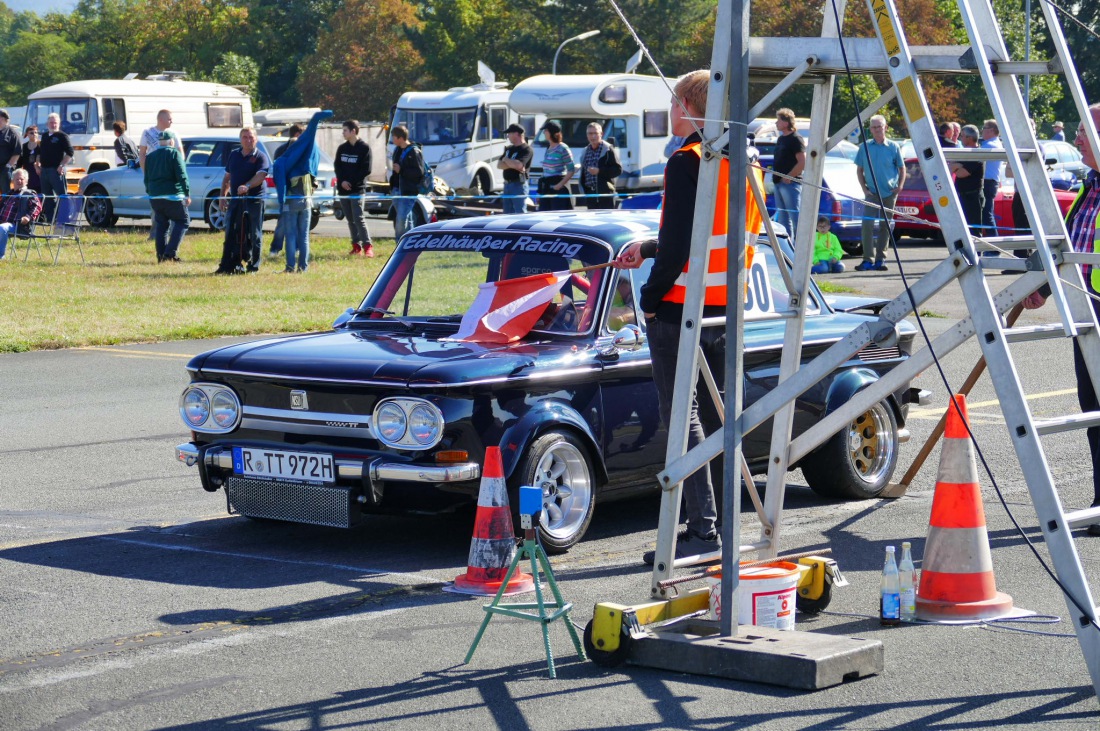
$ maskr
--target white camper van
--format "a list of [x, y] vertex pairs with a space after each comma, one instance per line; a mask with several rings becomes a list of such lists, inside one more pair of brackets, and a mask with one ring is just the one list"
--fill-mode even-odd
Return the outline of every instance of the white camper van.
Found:
[[403, 125], [409, 129], [411, 141], [421, 144], [425, 162], [433, 168], [434, 173], [460, 194], [486, 195], [503, 188], [502, 171], [495, 166], [508, 143], [503, 131], [511, 124], [518, 123], [524, 126], [530, 136], [534, 134], [537, 121], [533, 113], [522, 118], [509, 107], [510, 91], [504, 83], [496, 82], [492, 71], [479, 62], [480, 84], [470, 87], [456, 87], [444, 92], [407, 92], [401, 96], [393, 114], [392, 126]]
[[[617, 148], [624, 174], [615, 182], [618, 190], [631, 192], [661, 189], [666, 159], [664, 149], [669, 139], [669, 115], [672, 95], [659, 77], [624, 73], [593, 75], [540, 75], [525, 80], [516, 85], [510, 97], [510, 106], [521, 115], [541, 114], [562, 126], [564, 142], [571, 148], [575, 162], [579, 164], [587, 143], [586, 132], [589, 122], [599, 122], [603, 128], [604, 139]], [[541, 136], [533, 145], [536, 151], [531, 176], [536, 179], [541, 173], [542, 160], [547, 144]]]
[[144, 129], [155, 125], [157, 111], [169, 108], [173, 117], [172, 130], [182, 138], [202, 135], [221, 134], [253, 124], [251, 101], [247, 94], [234, 87], [214, 83], [184, 81], [169, 73], [153, 79], [91, 80], [62, 83], [39, 90], [28, 97], [25, 125], [37, 124], [44, 133], [48, 114], [60, 114], [62, 131], [68, 134], [75, 151], [74, 167], [93, 172], [115, 166], [113, 123], [119, 120], [126, 123], [129, 135], [137, 145]]

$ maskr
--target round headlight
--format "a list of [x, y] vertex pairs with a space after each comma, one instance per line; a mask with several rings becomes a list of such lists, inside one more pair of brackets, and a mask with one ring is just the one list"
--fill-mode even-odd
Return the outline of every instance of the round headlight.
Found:
[[388, 442], [397, 442], [405, 434], [406, 426], [406, 417], [404, 411], [398, 404], [390, 402], [382, 405], [376, 412], [375, 425], [380, 438]]
[[193, 427], [199, 427], [208, 419], [210, 412], [210, 403], [208, 397], [201, 389], [191, 388], [184, 394], [181, 405], [181, 414], [186, 422]]
[[419, 405], [413, 408], [409, 416], [408, 427], [411, 437], [421, 445], [431, 445], [437, 441], [442, 425], [436, 412], [432, 409], [425, 405]]
[[211, 401], [211, 407], [214, 422], [221, 428], [226, 429], [233, 427], [237, 420], [239, 412], [239, 403], [236, 397], [232, 392], [225, 390], [219, 390], [214, 395]]

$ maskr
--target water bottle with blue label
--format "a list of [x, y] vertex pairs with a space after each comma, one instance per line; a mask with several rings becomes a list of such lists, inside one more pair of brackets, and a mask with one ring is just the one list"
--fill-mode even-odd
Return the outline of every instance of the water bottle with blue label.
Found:
[[895, 546], [887, 546], [881, 584], [880, 623], [884, 625], [895, 625], [900, 623], [900, 579], [898, 567], [895, 557]]

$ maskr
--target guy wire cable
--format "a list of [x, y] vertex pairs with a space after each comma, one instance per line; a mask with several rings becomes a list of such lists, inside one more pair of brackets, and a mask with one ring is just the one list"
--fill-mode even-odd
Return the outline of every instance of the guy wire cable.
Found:
[[[1078, 598], [1071, 593], [1045, 561], [1012, 512], [996, 480], [967, 419], [961, 418], [980, 461], [1008, 517], [1039, 563], [1063, 593], [1078, 609], [1087, 618], [1090, 612]], [[949, 394], [949, 408], [955, 408], [960, 417], [964, 417], [954, 399], [955, 393], [950, 384], [921, 317], [902, 265], [893, 232], [889, 227], [889, 222], [883, 212], [883, 222], [887, 227], [893, 249], [895, 263], [897, 264], [903, 285], [912, 305], [913, 313], [943, 383]], [[843, 40], [843, 32], [840, 36], [840, 47], [853, 106], [860, 124], [860, 135], [865, 146], [867, 141], [856, 95], [854, 81]], [[836, 5], [836, 0], [829, 0], [837, 27], [841, 28], [839, 15]], [[1100, 632], [1100, 624], [1090, 618], [1089, 625]], [[878, 190], [873, 167], [871, 171], [872, 182]]]

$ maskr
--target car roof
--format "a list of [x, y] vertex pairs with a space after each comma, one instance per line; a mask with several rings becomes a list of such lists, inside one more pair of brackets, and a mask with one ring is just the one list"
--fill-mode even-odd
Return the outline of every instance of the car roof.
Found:
[[472, 233], [478, 231], [528, 231], [541, 237], [567, 234], [594, 238], [607, 242], [616, 251], [628, 243], [657, 236], [660, 220], [660, 212], [651, 210], [612, 210], [608, 211], [589, 211], [547, 212], [500, 215], [445, 220], [418, 227], [417, 232], [435, 231]]

